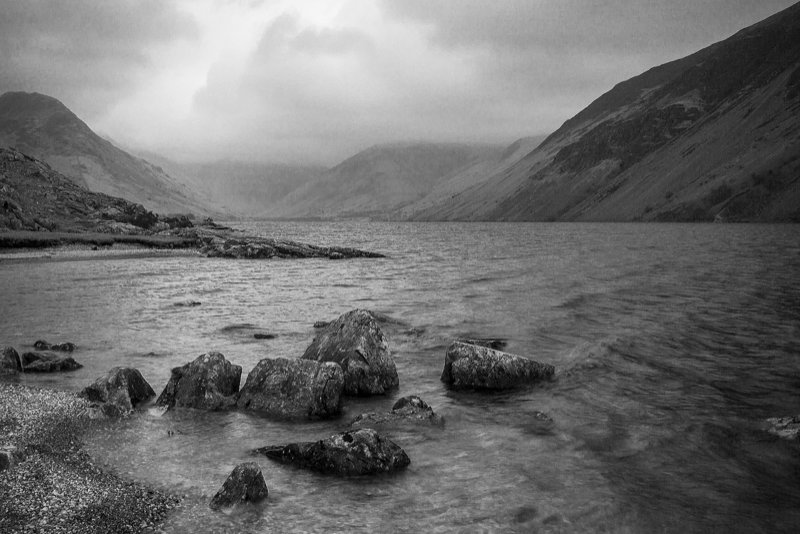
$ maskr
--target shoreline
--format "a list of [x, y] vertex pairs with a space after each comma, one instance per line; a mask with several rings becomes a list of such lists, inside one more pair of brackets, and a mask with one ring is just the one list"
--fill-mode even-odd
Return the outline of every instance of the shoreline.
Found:
[[0, 449], [15, 449], [15, 462], [7, 469], [0, 471], [0, 531], [10, 533], [41, 532], [64, 533], [153, 532], [166, 520], [167, 514], [179, 504], [179, 497], [122, 477], [110, 470], [98, 467], [83, 448], [82, 435], [104, 420], [95, 415], [88, 402], [73, 393], [36, 387], [0, 380]]

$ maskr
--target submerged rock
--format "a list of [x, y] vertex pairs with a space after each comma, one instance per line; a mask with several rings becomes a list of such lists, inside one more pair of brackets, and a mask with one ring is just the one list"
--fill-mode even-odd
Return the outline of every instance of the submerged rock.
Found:
[[261, 360], [249, 374], [245, 384], [238, 397], [237, 406], [242, 409], [262, 412], [275, 417], [286, 418], [323, 418], [339, 414], [341, 410], [341, 397], [344, 385], [344, 375], [340, 366], [332, 362], [319, 362], [307, 360], [292, 360], [284, 358], [266, 359]]
[[377, 322], [371, 313], [365, 310], [356, 309], [342, 315], [318, 334], [303, 355], [301, 359], [334, 362], [340, 365], [344, 373], [345, 393], [355, 395], [383, 394], [398, 387], [399, 381], [394, 361], [389, 350], [387, 342]]
[[555, 420], [549, 415], [540, 411], [534, 411], [529, 418], [521, 418], [521, 428], [527, 433], [540, 436], [551, 435], [555, 429]]
[[441, 380], [454, 387], [460, 387], [495, 390], [511, 388], [545, 379], [551, 378], [554, 373], [553, 365], [543, 364], [520, 356], [502, 352], [478, 345], [454, 342], [447, 349]]
[[414, 395], [401, 398], [394, 404], [390, 412], [380, 414], [372, 412], [359, 415], [351, 422], [351, 426], [360, 427], [391, 426], [392, 424], [413, 423], [420, 423], [434, 425], [443, 425], [444, 421], [442, 417], [436, 414], [430, 406], [418, 396]]
[[215, 494], [210, 503], [210, 508], [215, 509], [224, 508], [247, 502], [256, 503], [268, 498], [268, 489], [259, 466], [254, 462], [248, 462], [237, 465], [228, 477], [219, 491]]
[[323, 440], [259, 448], [254, 451], [278, 462], [324, 473], [343, 475], [361, 475], [391, 472], [406, 468], [411, 462], [406, 453], [395, 443], [379, 435], [375, 430], [366, 428], [348, 432], [340, 433]]
[[34, 343], [34, 347], [38, 350], [47, 351], [73, 352], [76, 347], [74, 343], [69, 342], [65, 342], [58, 344], [51, 344], [46, 341], [42, 340], [38, 340]]
[[187, 300], [185, 301], [181, 301], [175, 302], [174, 301], [173, 306], [178, 307], [193, 307], [200, 306], [202, 303], [198, 301], [192, 300]]
[[9, 374], [16, 374], [22, 371], [22, 365], [20, 357], [17, 351], [12, 347], [8, 346], [1, 349], [0, 354], [0, 375]]
[[137, 369], [124, 367], [114, 367], [107, 372], [105, 376], [99, 378], [93, 383], [82, 390], [78, 395], [100, 406], [104, 414], [111, 417], [127, 415], [138, 405], [150, 399], [155, 396], [155, 392]]
[[241, 377], [242, 367], [228, 362], [220, 352], [210, 352], [199, 356], [193, 361], [181, 367], [172, 368], [170, 380], [157, 400], [157, 404], [168, 408], [181, 407], [214, 410], [231, 408], [235, 405]]
[[788, 416], [786, 417], [782, 417], [770, 418], [766, 420], [768, 425], [767, 432], [784, 439], [795, 440], [800, 440], [800, 416]]
[[59, 355], [51, 352], [24, 352], [21, 357], [22, 369], [24, 373], [32, 372], [51, 372], [72, 371], [83, 367], [80, 363], [76, 362], [72, 357]]

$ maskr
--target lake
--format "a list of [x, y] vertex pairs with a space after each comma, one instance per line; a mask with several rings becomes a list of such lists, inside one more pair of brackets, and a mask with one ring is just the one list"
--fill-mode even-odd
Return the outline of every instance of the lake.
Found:
[[[277, 422], [251, 414], [148, 410], [120, 422], [102, 423], [87, 440], [87, 449], [101, 463], [129, 477], [185, 497], [164, 527], [167, 532], [494, 532], [794, 532], [800, 524], [800, 446], [771, 437], [762, 429], [766, 417], [800, 414], [800, 227], [788, 225], [461, 223], [258, 223], [235, 223], [251, 232], [316, 244], [353, 246], [387, 254], [387, 259], [238, 261], [187, 256], [79, 258], [68, 261], [0, 259], [1, 343], [25, 351], [37, 339], [78, 344], [74, 356], [85, 368], [68, 374], [21, 377], [27, 384], [78, 391], [114, 365], [136, 366], [159, 394], [173, 368], [213, 349], [243, 368], [243, 379], [262, 357], [299, 357], [314, 337], [314, 324], [358, 307], [383, 312], [400, 322], [386, 329], [400, 379], [400, 390], [388, 397], [346, 399], [341, 419], [299, 423]], [[400, 475], [342, 479], [293, 469], [250, 454], [254, 447], [323, 438], [346, 427], [362, 411], [388, 411], [397, 397], [418, 394], [446, 419], [445, 427], [392, 430], [386, 434], [409, 454], [412, 464]], [[448, 343], [463, 336], [507, 339], [507, 350], [557, 367], [553, 382], [498, 394], [450, 391], [439, 379]], [[257, 460], [271, 492], [268, 502], [226, 514], [209, 510], [207, 504], [237, 463]], [[540, 411], [552, 417], [556, 425], [543, 428], [537, 416]], [[253, 333], [275, 334], [275, 339], [255, 339]], [[175, 304], [193, 300], [202, 304], [190, 307]]]

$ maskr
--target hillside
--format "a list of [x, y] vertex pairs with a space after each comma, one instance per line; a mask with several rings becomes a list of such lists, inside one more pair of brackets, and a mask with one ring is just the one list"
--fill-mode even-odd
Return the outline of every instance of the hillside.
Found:
[[36, 93], [11, 92], [0, 95], [0, 147], [13, 147], [27, 154], [42, 160], [77, 184], [94, 191], [124, 198], [159, 212], [184, 212], [209, 213], [208, 202], [199, 198], [183, 184], [173, 179], [160, 168], [140, 158], [134, 157], [97, 135], [62, 103], [54, 98]]
[[800, 221], [800, 3], [730, 37], [685, 58], [661, 65], [614, 87], [568, 121], [537, 148], [521, 157], [510, 167], [493, 171], [486, 179], [434, 204], [408, 206], [409, 218], [424, 220], [565, 220], [617, 221], [648, 220], [712, 221]]
[[382, 218], [412, 202], [421, 199], [439, 185], [459, 173], [482, 161], [493, 158], [502, 153], [502, 148], [487, 145], [418, 143], [399, 143], [374, 146], [357, 154], [325, 172], [318, 178], [288, 194], [281, 205], [263, 214], [270, 217], [325, 218], [352, 217], [375, 217]]
[[13, 149], [0, 148], [0, 230], [28, 230], [42, 233], [55, 232], [97, 232], [113, 234], [133, 234], [179, 227], [188, 227], [192, 224], [184, 217], [160, 217], [142, 206], [120, 198], [90, 191], [74, 183], [45, 163]]

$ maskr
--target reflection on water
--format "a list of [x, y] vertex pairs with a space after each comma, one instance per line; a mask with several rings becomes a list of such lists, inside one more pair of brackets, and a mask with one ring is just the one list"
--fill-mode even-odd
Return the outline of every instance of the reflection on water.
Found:
[[[3, 343], [22, 348], [40, 338], [78, 343], [75, 356], [86, 367], [69, 375], [23, 377], [29, 383], [78, 390], [113, 365], [137, 366], [158, 393], [167, 384], [169, 369], [213, 349], [248, 371], [263, 357], [298, 357], [314, 336], [312, 325], [358, 306], [384, 312], [403, 323], [387, 327], [402, 386], [391, 398], [349, 399], [342, 419], [298, 424], [274, 422], [249, 414], [184, 411], [166, 414], [154, 409], [122, 422], [104, 423], [88, 441], [91, 454], [124, 474], [186, 496], [166, 527], [170, 531], [312, 531], [709, 532], [794, 532], [800, 524], [800, 447], [767, 437], [759, 424], [765, 417], [800, 413], [800, 234], [794, 226], [522, 224], [255, 223], [248, 230], [314, 243], [355, 246], [387, 253], [390, 259], [331, 262], [327, 260], [244, 262], [186, 257], [0, 263], [0, 286], [6, 308], [0, 330]], [[447, 419], [445, 427], [389, 432], [413, 460], [407, 472], [388, 477], [340, 479], [287, 468], [249, 454], [253, 447], [324, 437], [341, 429], [359, 412], [388, 410], [396, 397], [417, 393]], [[511, 393], [487, 394], [448, 391], [439, 380], [445, 347], [456, 335], [507, 338], [507, 350], [556, 365], [558, 378], [552, 383]], [[255, 460], [261, 465], [270, 490], [269, 502], [227, 514], [209, 511], [207, 504], [236, 463]], [[193, 308], [173, 305], [189, 299], [202, 302]], [[254, 333], [275, 334], [275, 339], [255, 339]], [[539, 412], [552, 416], [554, 424], [544, 424]]]

